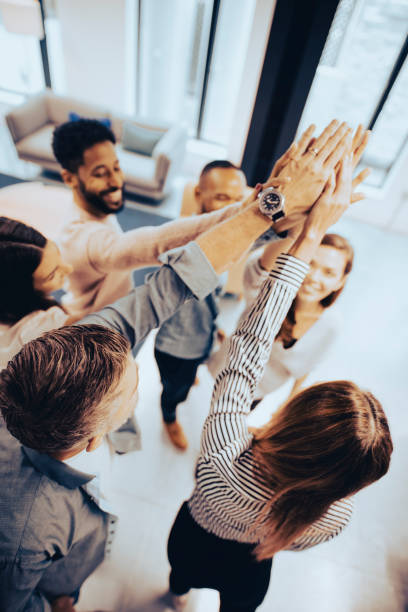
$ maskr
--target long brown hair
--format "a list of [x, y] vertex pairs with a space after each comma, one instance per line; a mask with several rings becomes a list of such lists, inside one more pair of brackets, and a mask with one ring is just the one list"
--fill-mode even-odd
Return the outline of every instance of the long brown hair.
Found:
[[272, 557], [278, 551], [288, 547], [305, 529], [324, 514], [332, 503], [356, 492], [379, 479], [387, 472], [393, 447], [386, 417], [379, 401], [369, 392], [348, 381], [336, 381], [314, 385], [298, 394], [277, 412], [266, 425], [255, 432], [253, 443], [253, 455], [261, 477], [271, 491], [271, 497], [259, 521], [265, 521], [269, 534], [256, 548], [255, 553], [259, 560]]
[[39, 232], [30, 226], [16, 220], [5, 217], [0, 217], [0, 284], [2, 288], [0, 295], [0, 322], [9, 324], [13, 324], [25, 316], [37, 310], [46, 310], [58, 304], [53, 298], [33, 288], [33, 274], [41, 261], [43, 250], [47, 242], [46, 238]]
[[[329, 246], [345, 253], [346, 259], [345, 267], [343, 272], [343, 276], [346, 280], [352, 269], [354, 257], [354, 253], [353, 248], [347, 239], [337, 234], [326, 234], [321, 241], [320, 246]], [[293, 331], [296, 321], [296, 298], [295, 298], [281, 327], [276, 338], [280, 340], [284, 346], [290, 343], [293, 339]], [[338, 290], [331, 293], [319, 302], [324, 309], [330, 306], [338, 299], [344, 287], [344, 283]]]

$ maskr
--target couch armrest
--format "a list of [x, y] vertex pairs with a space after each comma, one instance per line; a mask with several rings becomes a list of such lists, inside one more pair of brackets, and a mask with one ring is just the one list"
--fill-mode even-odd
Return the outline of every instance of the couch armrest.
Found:
[[186, 131], [182, 128], [178, 126], [174, 126], [169, 128], [153, 149], [152, 156], [156, 161], [156, 167], [155, 178], [160, 181], [164, 182], [170, 167], [172, 168], [172, 172], [180, 166], [184, 156], [187, 136]]
[[22, 105], [14, 109], [7, 114], [5, 118], [14, 143], [31, 134], [47, 124], [49, 120], [46, 101], [46, 94], [42, 93], [34, 97], [30, 98]]

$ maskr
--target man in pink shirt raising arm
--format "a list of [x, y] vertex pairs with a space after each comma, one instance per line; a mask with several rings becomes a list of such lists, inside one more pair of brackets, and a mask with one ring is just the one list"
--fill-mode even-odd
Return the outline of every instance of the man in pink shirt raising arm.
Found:
[[59, 241], [64, 259], [74, 267], [69, 283], [69, 295], [64, 298], [64, 305], [70, 314], [79, 316], [91, 311], [98, 310], [127, 294], [133, 288], [132, 273], [134, 269], [158, 264], [158, 257], [167, 250], [186, 244], [217, 223], [231, 217], [238, 209], [239, 203], [217, 212], [173, 221], [157, 227], [141, 227], [126, 232], [122, 231], [115, 216], [124, 207], [123, 194], [124, 180], [115, 149], [115, 136], [110, 129], [97, 120], [82, 119], [62, 124], [55, 129], [52, 144], [55, 157], [62, 167], [62, 177], [66, 185], [72, 189], [73, 198], [72, 209], [67, 218]]
[[[124, 180], [115, 149], [115, 137], [112, 131], [99, 121], [91, 119], [82, 119], [62, 124], [55, 129], [52, 144], [55, 157], [62, 167], [61, 173], [65, 184], [72, 189], [73, 201], [59, 240], [63, 259], [74, 267], [69, 279], [69, 293], [63, 299], [63, 303], [70, 315], [80, 318], [89, 312], [97, 311], [129, 293], [133, 287], [132, 273], [134, 269], [159, 264], [158, 257], [167, 251], [196, 239], [202, 233], [236, 213], [241, 204], [231, 205], [217, 212], [176, 220], [157, 227], [140, 227], [123, 233], [115, 215], [124, 208], [123, 191]], [[110, 435], [115, 451], [122, 453], [140, 448], [140, 436], [136, 418], [133, 414], [120, 429]]]

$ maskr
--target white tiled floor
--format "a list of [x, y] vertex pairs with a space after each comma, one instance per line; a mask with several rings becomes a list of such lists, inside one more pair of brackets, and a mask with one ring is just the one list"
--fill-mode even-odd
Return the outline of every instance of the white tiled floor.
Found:
[[[327, 361], [314, 372], [309, 381], [349, 378], [370, 389], [381, 399], [388, 415], [395, 445], [391, 469], [381, 481], [361, 492], [356, 498], [355, 511], [352, 523], [336, 540], [302, 553], [280, 553], [275, 557], [270, 589], [259, 612], [401, 612], [408, 608], [408, 486], [408, 411], [407, 400], [408, 294], [406, 286], [408, 255], [408, 240], [401, 235], [389, 234], [351, 220], [344, 220], [336, 230], [350, 238], [355, 246], [356, 259], [354, 272], [340, 305], [344, 315], [344, 329]], [[168, 564], [166, 558], [166, 539], [178, 507], [192, 489], [194, 464], [197, 453], [201, 426], [207, 412], [211, 393], [211, 379], [205, 366], [199, 369], [200, 384], [193, 388], [188, 399], [179, 409], [179, 418], [189, 438], [190, 446], [185, 455], [172, 448], [162, 430], [159, 407], [160, 383], [152, 355], [152, 336], [137, 357], [141, 368], [139, 417], [143, 433], [143, 451], [115, 458], [115, 488], [120, 518], [120, 527], [111, 559], [103, 564], [84, 585], [78, 610], [110, 610], [116, 612], [160, 612], [172, 610], [164, 597], [167, 587]], [[189, 612], [216, 612], [219, 596], [211, 591], [194, 592]], [[240, 307], [233, 300], [224, 302], [222, 324], [229, 331]], [[261, 405], [257, 418], [264, 419], [278, 399]]]

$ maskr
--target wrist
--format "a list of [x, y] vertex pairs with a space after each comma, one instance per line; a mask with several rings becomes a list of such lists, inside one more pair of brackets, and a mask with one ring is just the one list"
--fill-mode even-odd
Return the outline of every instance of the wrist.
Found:
[[285, 199], [285, 204], [284, 208], [285, 216], [286, 217], [296, 212], [296, 198], [293, 197], [293, 189], [291, 189], [291, 185], [292, 184], [289, 183], [280, 185], [277, 189], [281, 192]]
[[259, 203], [256, 199], [247, 209], [246, 207], [244, 214], [249, 218], [250, 218], [253, 223], [255, 223], [266, 230], [275, 224], [269, 217], [262, 213], [259, 209]]
[[307, 229], [305, 228], [289, 250], [288, 253], [300, 259], [306, 263], [310, 262], [322, 240], [323, 236], [320, 232], [316, 231], [312, 228]]

